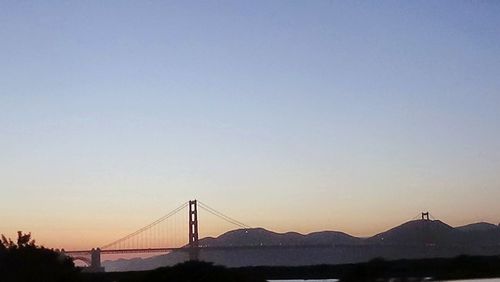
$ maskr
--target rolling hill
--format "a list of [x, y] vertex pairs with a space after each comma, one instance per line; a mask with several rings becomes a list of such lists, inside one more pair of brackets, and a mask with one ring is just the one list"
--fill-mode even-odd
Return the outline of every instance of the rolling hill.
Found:
[[[435, 257], [453, 257], [461, 254], [478, 255], [500, 255], [500, 227], [489, 223], [476, 223], [458, 227], [453, 227], [439, 220], [413, 220], [368, 238], [358, 238], [342, 232], [334, 231], [326, 231], [302, 234], [296, 232], [278, 233], [261, 228], [243, 229], [229, 231], [215, 238], [209, 236], [199, 240], [200, 247], [216, 247], [249, 246], [253, 248], [227, 250], [205, 249], [200, 251], [200, 259], [232, 267], [263, 265], [286, 265], [290, 266], [320, 264], [331, 264], [350, 263], [367, 261], [379, 257], [390, 259]], [[108, 271], [143, 270], [152, 269], [162, 266], [171, 265], [187, 260], [187, 254], [183, 252], [173, 252], [168, 254], [144, 259], [140, 258], [126, 260], [106, 261], [103, 264]], [[265, 248], [271, 246], [296, 246], [296, 248]]]

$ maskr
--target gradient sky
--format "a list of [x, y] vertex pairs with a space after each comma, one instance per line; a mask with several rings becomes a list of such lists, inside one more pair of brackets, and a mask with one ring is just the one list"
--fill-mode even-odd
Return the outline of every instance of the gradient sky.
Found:
[[[452, 226], [479, 221], [500, 222], [500, 21], [500, 1], [91, 1], [0, 1], [0, 232], [14, 237], [16, 230], [31, 231], [45, 246], [73, 248], [98, 246], [137, 229], [194, 197], [248, 224], [280, 231], [342, 230], [355, 235], [369, 236], [410, 219], [425, 210]], [[227, 230], [208, 218], [199, 225], [203, 236]]]

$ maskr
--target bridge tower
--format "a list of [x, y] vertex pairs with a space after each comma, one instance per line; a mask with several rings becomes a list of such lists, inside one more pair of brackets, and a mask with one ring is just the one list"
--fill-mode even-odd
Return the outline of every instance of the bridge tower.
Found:
[[430, 213], [428, 211], [426, 212], [422, 212], [421, 215], [421, 219], [423, 222], [421, 233], [421, 242], [424, 246], [428, 246], [434, 243], [431, 227]]
[[197, 206], [197, 201], [195, 200], [191, 200], [193, 201], [189, 201], [189, 249], [190, 247], [189, 256], [190, 260], [193, 261], [198, 260], [199, 258], [198, 225]]
[[90, 252], [91, 258], [90, 256], [90, 261], [91, 263], [89, 267], [89, 270], [92, 272], [104, 272], [104, 267], [102, 267], [101, 262], [101, 249], [99, 248], [95, 249], [93, 248]]

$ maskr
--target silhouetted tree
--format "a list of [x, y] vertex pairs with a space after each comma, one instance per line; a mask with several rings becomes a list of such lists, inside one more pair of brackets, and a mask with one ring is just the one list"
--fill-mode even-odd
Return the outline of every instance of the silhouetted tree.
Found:
[[63, 281], [76, 281], [78, 277], [78, 271], [75, 267], [72, 259], [51, 249], [47, 249], [42, 246], [37, 246], [32, 238], [30, 233], [24, 234], [19, 230], [16, 243], [13, 240], [2, 235], [0, 243], [0, 281], [11, 282], [11, 281], [28, 282], [35, 282], [52, 281], [56, 282]]

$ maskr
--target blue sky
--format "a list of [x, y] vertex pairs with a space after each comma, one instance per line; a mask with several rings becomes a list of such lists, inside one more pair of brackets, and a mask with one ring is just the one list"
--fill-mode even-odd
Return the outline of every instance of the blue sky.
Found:
[[303, 232], [324, 229], [339, 229], [358, 235], [369, 235], [408, 219], [425, 209], [452, 225], [481, 220], [500, 222], [500, 132], [500, 4], [495, 1], [442, 1], [436, 2], [366, 1], [133, 1], [31, 2], [3, 1], [0, 5], [0, 165], [0, 231], [11, 234], [19, 229], [31, 230], [50, 246], [55, 230], [63, 233], [88, 232], [92, 243], [106, 241], [115, 234], [91, 235], [104, 228], [127, 233], [170, 210], [187, 200], [195, 197], [253, 225], [281, 231], [296, 230]]

